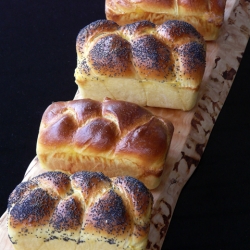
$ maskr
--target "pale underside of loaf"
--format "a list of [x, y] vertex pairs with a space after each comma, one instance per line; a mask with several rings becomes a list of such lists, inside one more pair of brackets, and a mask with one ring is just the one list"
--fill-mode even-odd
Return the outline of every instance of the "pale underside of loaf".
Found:
[[[53, 232], [54, 236], [49, 239], [43, 240], [47, 238], [47, 235], [51, 233], [51, 229], [48, 227], [43, 227], [43, 230], [34, 230], [34, 232], [29, 231], [30, 236], [25, 236], [25, 239], [21, 242], [20, 240], [19, 244], [14, 244], [13, 246], [15, 250], [53, 250], [57, 249], [62, 250], [100, 250], [98, 249], [107, 250], [118, 250], [131, 249], [130, 247], [126, 247], [126, 243], [122, 242], [118, 242], [118, 244], [112, 243], [112, 240], [105, 239], [102, 235], [99, 236], [99, 240], [96, 240], [93, 234], [84, 233], [79, 231], [78, 233], [71, 233], [65, 232], [64, 237], [58, 237]], [[143, 249], [139, 245], [133, 249], [139, 250]], [[83, 238], [82, 243], [78, 243], [79, 238]], [[11, 234], [15, 237], [13, 233]], [[20, 235], [18, 232], [18, 236]], [[87, 241], [84, 239], [88, 239]]]
[[[8, 233], [12, 235], [12, 239], [17, 238], [21, 238], [18, 240], [18, 244], [13, 244], [14, 249], [17, 250], [72, 250], [118, 250], [131, 249], [130, 244], [136, 250], [140, 250], [145, 249], [145, 245], [147, 242], [147, 238], [143, 241], [136, 245], [132, 242], [124, 240], [118, 241], [115, 243], [112, 239], [108, 239], [108, 238], [101, 235], [95, 234], [93, 237], [93, 233], [85, 233], [80, 228], [78, 232], [64, 232], [62, 237], [62, 233], [56, 233], [53, 229], [48, 226], [43, 226], [42, 229], [29, 230], [28, 232], [20, 232], [16, 233], [10, 229]], [[53, 234], [53, 237], [49, 238], [48, 235]], [[24, 237], [20, 237], [23, 233]]]
[[159, 157], [158, 161], [148, 166], [136, 156], [131, 155], [119, 154], [112, 152], [92, 152], [85, 148], [77, 148], [74, 146], [62, 146], [64, 147], [57, 146], [56, 148], [38, 143], [37, 146], [37, 152], [39, 152], [39, 162], [42, 168], [46, 170], [61, 171], [69, 174], [84, 170], [84, 171], [101, 172], [110, 177], [122, 176], [127, 175], [131, 175], [135, 178], [141, 181], [150, 189], [156, 188], [160, 183], [162, 174], [165, 168], [165, 174], [169, 171], [164, 164], [165, 160], [164, 154], [161, 159]]
[[[148, 81], [132, 79], [112, 78], [106, 78], [102, 80], [99, 76], [98, 80], [86, 80], [81, 82], [76, 80], [77, 86], [78, 84], [80, 94], [82, 98], [88, 98], [96, 100], [101, 101], [106, 97], [111, 98], [115, 100], [126, 100], [137, 104], [142, 106], [159, 107], [165, 107], [184, 110], [191, 110], [195, 106], [197, 99], [198, 93], [198, 89], [194, 89], [190, 87], [179, 87], [181, 83], [175, 82], [160, 83], [155, 81]], [[129, 88], [129, 91], [126, 91], [126, 88]]]

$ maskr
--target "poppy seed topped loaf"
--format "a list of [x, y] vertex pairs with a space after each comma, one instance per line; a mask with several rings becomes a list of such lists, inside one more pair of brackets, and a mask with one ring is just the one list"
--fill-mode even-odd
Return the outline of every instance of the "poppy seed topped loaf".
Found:
[[64, 173], [55, 171], [42, 174], [18, 185], [9, 197], [8, 206], [8, 234], [13, 246], [17, 250], [89, 250], [106, 249], [110, 250], [129, 249], [142, 250], [146, 249], [153, 201], [153, 197], [149, 190], [139, 181], [131, 177], [126, 176], [113, 178], [111, 179], [99, 172], [78, 172], [72, 175], [68, 175]]
[[156, 25], [148, 21], [143, 21], [121, 26], [112, 21], [106, 20], [98, 20], [85, 27], [79, 32], [76, 43], [77, 57], [77, 67], [75, 71], [75, 78], [82, 98], [88, 98], [101, 101], [106, 97], [118, 100], [122, 100], [132, 102], [142, 106], [146, 106], [189, 110], [193, 108], [196, 103], [199, 88], [204, 74], [206, 57], [206, 45], [203, 37], [199, 34], [195, 28], [186, 22], [174, 20], [165, 22], [161, 25]]

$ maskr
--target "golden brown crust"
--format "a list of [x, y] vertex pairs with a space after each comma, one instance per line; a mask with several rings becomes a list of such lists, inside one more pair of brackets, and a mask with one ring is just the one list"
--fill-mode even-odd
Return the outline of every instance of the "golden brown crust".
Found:
[[47, 108], [42, 118], [37, 143], [37, 153], [41, 166], [46, 169], [53, 170], [60, 170], [69, 173], [73, 173], [81, 170], [96, 171], [100, 171], [111, 177], [122, 175], [131, 175], [145, 183], [148, 188], [153, 189], [159, 184], [173, 133], [173, 127], [172, 123], [155, 116], [147, 110], [135, 104], [123, 101], [117, 101], [109, 99], [105, 99], [102, 103], [88, 99], [82, 99], [66, 102], [60, 102], [54, 103]]
[[[77, 67], [75, 71], [75, 78], [83, 98], [90, 98], [100, 101], [106, 97], [133, 102], [143, 106], [156, 106], [152, 102], [151, 93], [155, 95], [154, 99], [154, 103], [159, 103], [157, 107], [172, 108], [179, 108], [187, 110], [192, 108], [205, 70], [206, 50], [205, 41], [195, 28], [186, 22], [175, 20], [168, 21], [160, 25], [156, 25], [148, 21], [137, 22], [123, 26], [115, 25], [114, 21], [103, 20], [99, 20], [82, 29], [79, 33], [76, 44], [77, 54]], [[191, 98], [187, 97], [182, 98], [178, 91], [187, 88], [187, 92], [191, 90]], [[163, 88], [165, 96], [161, 98], [156, 89]], [[176, 96], [170, 94], [172, 86], [176, 86], [175, 91]], [[109, 21], [111, 29], [107, 28]], [[191, 68], [188, 62], [193, 62]], [[186, 104], [185, 99], [190, 99]], [[94, 31], [90, 32], [92, 26]], [[158, 85], [153, 88], [150, 87], [154, 85]], [[185, 49], [186, 54], [182, 53]], [[198, 54], [199, 58], [195, 58]]]
[[[98, 172], [78, 172], [70, 176], [60, 172], [47, 172], [17, 186], [10, 196], [8, 206], [8, 230], [9, 236], [16, 249], [20, 250], [57, 249], [63, 250], [66, 249], [96, 249], [99, 245], [106, 249], [145, 249], [146, 247], [153, 201], [153, 196], [141, 182], [131, 177], [124, 176], [111, 179]], [[65, 190], [59, 195], [56, 190], [51, 189], [53, 185], [55, 189]], [[116, 248], [112, 248], [113, 244]]]
[[219, 30], [223, 23], [226, 0], [158, 0], [160, 1], [148, 0], [139, 1], [133, 0], [106, 0], [105, 7], [106, 16], [108, 20], [112, 20], [121, 25], [132, 23], [137, 21], [148, 20], [156, 24], [161, 24], [168, 20], [180, 20], [188, 22], [191, 24], [204, 36], [205, 40], [214, 40], [217, 38]]

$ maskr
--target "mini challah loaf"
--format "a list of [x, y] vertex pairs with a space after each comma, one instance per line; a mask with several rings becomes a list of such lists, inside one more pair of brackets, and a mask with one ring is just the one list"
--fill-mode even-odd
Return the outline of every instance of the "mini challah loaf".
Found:
[[37, 155], [41, 166], [48, 170], [58, 170], [69, 173], [72, 173], [83, 170], [90, 171], [99, 171], [110, 177], [129, 175], [138, 179], [144, 183], [149, 189], [153, 189], [159, 185], [163, 171], [173, 132], [173, 126], [171, 122], [155, 116], [150, 112], [143, 108], [135, 104], [129, 102], [106, 99], [102, 102], [95, 101], [90, 99], [81, 99], [67, 102], [56, 102], [50, 105], [44, 113], [41, 122], [37, 143]]
[[205, 40], [215, 40], [218, 36], [220, 27], [222, 26], [224, 19], [224, 13], [226, 2], [226, 0], [156, 0], [117, 0], [106, 0], [105, 9], [107, 19], [115, 21], [120, 25], [131, 23], [138, 21], [147, 20], [157, 24], [161, 24], [168, 20], [180, 20], [188, 22], [192, 25], [204, 36]]
[[149, 230], [153, 199], [152, 195], [144, 185], [139, 181], [131, 177], [118, 177], [111, 179], [99, 172], [78, 172], [70, 176], [60, 172], [46, 172], [26, 182], [19, 184], [9, 197], [8, 208], [8, 236], [16, 250], [110, 250], [129, 249], [142, 250], [146, 248]]
[[180, 21], [168, 21], [161, 25], [157, 26], [150, 22], [146, 21], [138, 22], [123, 26], [119, 26], [115, 22], [106, 20], [98, 20], [82, 29], [78, 35], [76, 43], [77, 53], [77, 67], [75, 71], [75, 78], [82, 98], [89, 98], [100, 101], [107, 97], [114, 99], [128, 101], [145, 106], [180, 109], [184, 110], [188, 110], [192, 109], [196, 102], [198, 92], [203, 76], [205, 68], [206, 52], [204, 39], [190, 24]]

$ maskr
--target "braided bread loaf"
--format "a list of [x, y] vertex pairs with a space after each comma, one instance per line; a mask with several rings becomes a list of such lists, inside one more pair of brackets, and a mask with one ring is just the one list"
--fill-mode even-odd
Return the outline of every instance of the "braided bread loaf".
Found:
[[190, 24], [179, 21], [169, 21], [161, 25], [157, 26], [150, 22], [146, 21], [138, 22], [128, 25], [122, 26], [118, 26], [115, 22], [106, 20], [98, 20], [82, 29], [78, 35], [76, 43], [77, 53], [77, 67], [75, 71], [75, 79], [80, 91], [81, 97], [101, 101], [106, 97], [119, 100], [129, 101], [144, 106], [182, 109], [189, 110], [195, 105], [200, 84], [204, 73], [206, 56], [204, 39]]
[[156, 0], [118, 0], [106, 0], [105, 9], [107, 19], [115, 21], [120, 25], [124, 25], [130, 23], [143, 20], [147, 20], [157, 24], [161, 24], [168, 20], [180, 20], [188, 22], [192, 25], [204, 36], [205, 40], [215, 40], [218, 36], [219, 30], [223, 23], [224, 19], [224, 13], [226, 2], [226, 0]]
[[135, 104], [123, 101], [118, 101], [106, 99], [102, 102], [95, 101], [90, 99], [82, 99], [65, 102], [56, 102], [50, 105], [45, 111], [41, 122], [37, 143], [37, 155], [41, 166], [46, 169], [51, 170], [58, 170], [69, 173], [72, 173], [83, 170], [90, 171], [99, 171], [110, 177], [129, 175], [141, 180], [150, 190], [159, 185], [164, 167], [173, 132], [173, 126], [171, 122], [155, 116], [150, 112], [143, 108]]
[[13, 245], [16, 250], [91, 250], [134, 249], [141, 250], [146, 248], [149, 229], [151, 212], [153, 201], [152, 195], [142, 183], [131, 177], [118, 177], [110, 179], [101, 173], [95, 172], [78, 172], [70, 176], [60, 172], [46, 172], [26, 182], [19, 184], [9, 197], [8, 208], [8, 231], [9, 237]]

